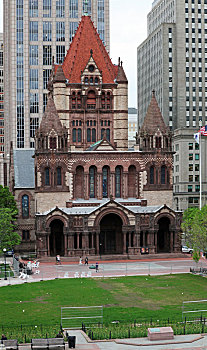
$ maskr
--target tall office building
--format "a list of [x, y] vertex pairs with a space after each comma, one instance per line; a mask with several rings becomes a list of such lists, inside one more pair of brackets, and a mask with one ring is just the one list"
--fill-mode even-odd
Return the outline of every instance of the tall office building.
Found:
[[0, 154], [4, 155], [4, 66], [3, 51], [4, 47], [3, 42], [3, 33], [0, 33]]
[[76, 30], [81, 17], [84, 13], [88, 13], [91, 17], [106, 48], [109, 52], [109, 0], [9, 0], [4, 0], [4, 31], [5, 53], [5, 132], [5, 144], [6, 152], [8, 153], [11, 140], [14, 148], [34, 148], [34, 141], [35, 131], [39, 124], [43, 114], [47, 101], [47, 84], [51, 71], [53, 62], [56, 63], [63, 61]]
[[207, 159], [206, 148], [207, 144], [204, 136], [202, 140], [202, 154], [200, 154], [198, 145], [194, 143], [193, 134], [203, 126], [207, 124], [207, 0], [155, 0], [152, 5], [152, 9], [148, 15], [148, 37], [138, 48], [138, 106], [139, 126], [141, 126], [150, 100], [151, 92], [155, 88], [157, 99], [165, 121], [174, 133], [174, 149], [176, 153], [174, 160], [174, 199], [176, 208], [183, 210], [190, 206], [198, 205], [199, 201], [200, 182], [199, 159], [201, 155], [203, 165], [201, 173], [202, 177], [202, 204], [206, 204], [207, 188], [206, 179], [207, 175], [206, 168]]

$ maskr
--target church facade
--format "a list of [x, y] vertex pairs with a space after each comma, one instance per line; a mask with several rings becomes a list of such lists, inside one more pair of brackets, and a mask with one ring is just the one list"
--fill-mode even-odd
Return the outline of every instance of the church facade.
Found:
[[[121, 60], [117, 65], [113, 64], [89, 16], [83, 16], [63, 63], [54, 66], [48, 85], [48, 99], [46, 109], [39, 128], [36, 133], [36, 146], [32, 156], [31, 150], [11, 150], [10, 183], [18, 203], [19, 209], [18, 227], [20, 235], [24, 238], [19, 250], [36, 250], [39, 257], [54, 256], [58, 253], [62, 256], [103, 255], [120, 255], [137, 256], [145, 250], [151, 254], [162, 253], [176, 253], [181, 251], [179, 237], [182, 214], [173, 210], [172, 174], [173, 158], [171, 133], [165, 125], [156, 100], [154, 92], [142, 127], [137, 135], [135, 149], [128, 149], [128, 83]], [[30, 170], [30, 179], [26, 187], [21, 175]], [[23, 162], [30, 165], [24, 167]]]

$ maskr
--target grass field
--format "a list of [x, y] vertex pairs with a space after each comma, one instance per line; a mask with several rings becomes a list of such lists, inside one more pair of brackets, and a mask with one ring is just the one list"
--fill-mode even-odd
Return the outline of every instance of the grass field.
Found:
[[0, 288], [0, 326], [33, 325], [54, 325], [60, 323], [60, 310], [61, 306], [87, 306], [104, 305], [104, 324], [106, 325], [117, 319], [123, 323], [130, 323], [140, 319], [165, 319], [169, 318], [175, 320], [181, 320], [181, 307], [183, 301], [206, 299], [207, 291], [207, 279], [202, 277], [188, 274], [180, 274], [178, 275], [135, 277], [131, 277], [96, 279], [67, 279], [48, 281], [3, 287]]

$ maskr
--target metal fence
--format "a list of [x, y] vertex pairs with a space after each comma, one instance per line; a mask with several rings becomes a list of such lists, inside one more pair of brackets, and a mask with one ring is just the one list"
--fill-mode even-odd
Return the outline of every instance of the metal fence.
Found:
[[191, 320], [191, 319], [195, 320], [196, 318], [201, 319], [207, 319], [207, 300], [199, 300], [197, 301], [184, 301], [182, 305], [182, 320]]
[[82, 328], [83, 324], [86, 328], [90, 327], [103, 326], [103, 306], [93, 306], [89, 307], [61, 307], [61, 325], [63, 329], [80, 328], [78, 329]]

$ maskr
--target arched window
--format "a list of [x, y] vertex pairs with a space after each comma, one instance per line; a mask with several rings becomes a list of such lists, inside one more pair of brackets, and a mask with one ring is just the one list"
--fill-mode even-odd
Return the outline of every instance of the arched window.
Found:
[[73, 142], [76, 142], [76, 131], [75, 127], [72, 131], [72, 136]]
[[95, 84], [98, 84], [98, 79], [99, 78], [95, 77]]
[[128, 170], [128, 197], [135, 198], [136, 198], [136, 170], [135, 166], [130, 166]]
[[87, 142], [91, 142], [91, 129], [89, 128], [87, 128]]
[[95, 92], [91, 90], [91, 91], [88, 92], [87, 99], [87, 108], [90, 109], [95, 109], [96, 107], [96, 99]]
[[110, 128], [106, 129], [106, 138], [109, 142], [110, 140], [110, 129], [108, 129]]
[[22, 198], [22, 217], [24, 218], [28, 218], [29, 216], [29, 196], [27, 195], [23, 195]]
[[75, 198], [84, 198], [84, 168], [82, 166], [78, 166], [76, 169], [75, 178], [74, 195]]
[[45, 168], [45, 175], [44, 173], [45, 177], [45, 186], [49, 186], [50, 184], [50, 169], [49, 168]]
[[94, 127], [92, 130], [92, 142], [96, 142], [96, 130]]
[[95, 198], [96, 192], [95, 194], [96, 190], [95, 192], [96, 184], [96, 168], [97, 167], [93, 166], [91, 168], [90, 166], [89, 173], [89, 188], [90, 198]]
[[154, 184], [155, 183], [154, 170], [155, 170], [153, 165], [152, 167], [151, 165], [150, 170], [150, 184]]
[[156, 148], [161, 148], [161, 137], [156, 137]]
[[101, 139], [103, 139], [105, 131], [105, 129], [103, 127], [101, 130]]
[[72, 94], [72, 109], [75, 109], [76, 107], [76, 95], [74, 91]]
[[57, 141], [56, 143], [56, 137], [50, 137], [49, 141], [50, 139], [50, 149], [56, 149], [56, 145]]
[[108, 196], [109, 179], [109, 167], [105, 166], [104, 166], [102, 170], [102, 194], [103, 198], [107, 198]]
[[58, 167], [56, 171], [57, 184], [58, 186], [62, 185], [62, 171], [61, 167]]
[[77, 99], [77, 107], [80, 108], [81, 108], [81, 94], [82, 93], [78, 92]]
[[166, 166], [163, 165], [161, 168], [161, 184], [166, 184]]
[[79, 127], [78, 132], [78, 142], [81, 142], [82, 140], [82, 131]]
[[116, 198], [120, 198], [121, 196], [121, 167], [119, 166], [117, 166], [115, 170], [115, 196]]

